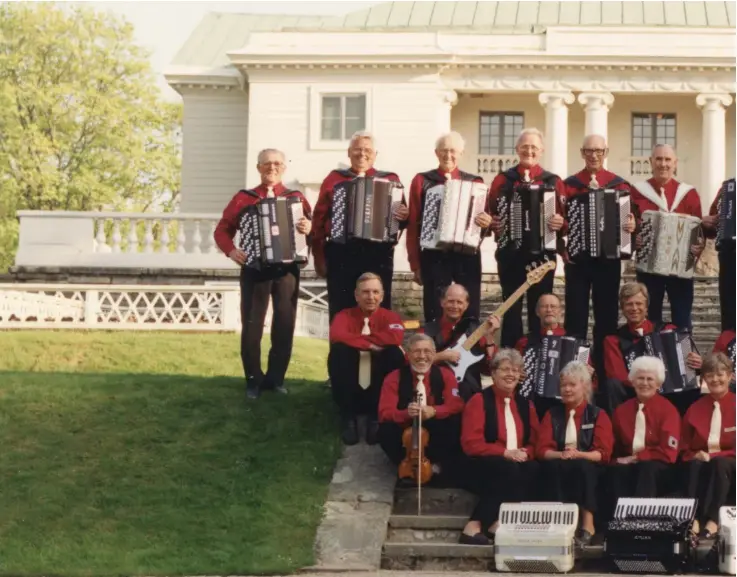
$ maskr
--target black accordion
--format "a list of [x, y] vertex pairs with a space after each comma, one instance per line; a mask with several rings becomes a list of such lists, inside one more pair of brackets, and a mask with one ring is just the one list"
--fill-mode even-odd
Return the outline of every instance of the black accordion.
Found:
[[631, 209], [629, 193], [611, 189], [598, 189], [574, 196], [567, 201], [567, 216], [569, 228], [567, 250], [572, 262], [585, 255], [591, 258], [619, 259], [632, 254], [632, 235], [624, 231], [623, 227], [627, 222]]
[[635, 498], [620, 498], [617, 503], [613, 520], [609, 521], [604, 547], [605, 557], [610, 560], [617, 570], [628, 573], [674, 573], [683, 571], [694, 561], [695, 549], [690, 536], [690, 531], [696, 512], [697, 499]]
[[500, 191], [497, 202], [498, 215], [502, 225], [502, 233], [498, 236], [497, 245], [500, 250], [508, 247], [535, 255], [540, 255], [546, 252], [554, 252], [557, 247], [558, 234], [548, 228], [548, 222], [556, 213], [556, 192], [555, 187], [542, 184], [517, 183], [511, 190]]
[[539, 342], [529, 343], [523, 354], [525, 377], [519, 387], [519, 395], [529, 399], [534, 397], [551, 398], [560, 398], [559, 385], [559, 374], [566, 365], [572, 361], [579, 361], [588, 364], [590, 352], [589, 342], [569, 336], [548, 335], [541, 337]]
[[247, 206], [241, 211], [238, 224], [238, 246], [246, 255], [245, 267], [259, 269], [267, 265], [296, 263], [303, 264], [308, 263], [309, 251], [305, 234], [299, 233], [296, 228], [298, 222], [304, 215], [302, 201], [296, 197], [262, 198], [258, 203]]
[[399, 230], [399, 222], [395, 215], [395, 210], [403, 200], [403, 186], [398, 182], [383, 178], [359, 176], [352, 180], [339, 183], [333, 190], [330, 229], [330, 241], [344, 245], [352, 239], [361, 239], [377, 242], [396, 243]]
[[719, 250], [730, 242], [734, 245], [736, 234], [735, 211], [735, 179], [731, 179], [724, 182], [717, 204], [717, 212], [718, 218], [716, 240], [716, 246]]
[[636, 358], [643, 356], [657, 357], [662, 361], [665, 367], [665, 380], [660, 390], [662, 394], [676, 393], [700, 387], [696, 371], [687, 366], [686, 359], [690, 352], [698, 352], [690, 333], [685, 330], [664, 330], [646, 335], [630, 346], [628, 350], [624, 351], [624, 357], [628, 372]]

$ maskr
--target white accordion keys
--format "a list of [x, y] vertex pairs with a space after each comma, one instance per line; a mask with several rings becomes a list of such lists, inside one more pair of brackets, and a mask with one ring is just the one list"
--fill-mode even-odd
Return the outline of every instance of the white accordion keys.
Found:
[[642, 215], [642, 221], [640, 235], [640, 247], [637, 252], [636, 259], [636, 271], [665, 276], [675, 276], [681, 278], [693, 278], [695, 267], [695, 259], [691, 253], [691, 246], [698, 243], [701, 233], [701, 220], [693, 216], [652, 210], [645, 210]]
[[735, 522], [737, 515], [737, 508], [733, 506], [722, 506], [719, 511], [719, 528], [717, 540], [718, 562], [719, 572], [729, 575], [734, 575], [737, 571], [737, 561], [735, 553], [735, 545], [736, 531]]

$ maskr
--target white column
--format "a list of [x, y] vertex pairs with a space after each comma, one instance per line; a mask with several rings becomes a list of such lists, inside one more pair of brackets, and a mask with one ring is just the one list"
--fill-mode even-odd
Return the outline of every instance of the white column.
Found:
[[701, 181], [699, 185], [699, 190], [703, 213], [707, 214], [719, 188], [725, 178], [726, 164], [726, 135], [725, 108], [732, 103], [731, 95], [724, 93], [713, 93], [711, 94], [699, 94], [696, 99], [696, 105], [702, 109], [702, 139], [701, 162]]
[[[585, 135], [597, 134], [603, 136], [608, 141], [608, 112], [614, 101], [613, 94], [606, 92], [591, 92], [578, 94], [578, 102], [584, 107], [585, 113]], [[604, 167], [607, 164], [605, 158]]]
[[568, 161], [567, 157], [568, 143], [568, 106], [574, 102], [575, 98], [570, 92], [546, 92], [539, 95], [539, 102], [545, 109], [546, 125], [545, 132], [546, 142], [544, 163], [547, 169], [564, 179], [568, 174]]
[[450, 132], [452, 124], [451, 121], [452, 108], [458, 103], [458, 94], [453, 90], [447, 90], [442, 92], [440, 96], [441, 100], [437, 120], [437, 138], [442, 134]]

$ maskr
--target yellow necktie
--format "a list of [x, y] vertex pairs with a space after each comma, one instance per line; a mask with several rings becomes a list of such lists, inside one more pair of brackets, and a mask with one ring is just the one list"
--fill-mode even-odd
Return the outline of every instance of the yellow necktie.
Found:
[[267, 190], [267, 198], [274, 198], [275, 196], [274, 192], [273, 191], [273, 187], [268, 187]]
[[645, 448], [646, 422], [644, 412], [644, 404], [640, 402], [635, 421], [635, 429], [632, 447], [632, 453], [635, 454]]
[[565, 440], [564, 443], [566, 448], [577, 449], [577, 431], [576, 431], [574, 415], [575, 415], [575, 410], [571, 409], [569, 412], [569, 416], [566, 428]]
[[[371, 385], [371, 356], [370, 351], [360, 351], [359, 356], [359, 370], [358, 381], [360, 386], [365, 390]], [[364, 325], [361, 332], [361, 336], [366, 336], [371, 335], [369, 324], [369, 317], [364, 317]]]
[[722, 418], [720, 405], [718, 401], [715, 401], [710, 426], [709, 434], [707, 442], [708, 452], [713, 453], [720, 451], [720, 442], [722, 423]]
[[506, 433], [506, 450], [517, 450], [518, 448], [517, 431], [510, 405], [511, 399], [509, 398], [504, 398], [505, 408], [504, 412]]
[[418, 374], [418, 380], [416, 389], [418, 397], [418, 404], [422, 407], [426, 407], [427, 403], [425, 388], [424, 383], [424, 374]]

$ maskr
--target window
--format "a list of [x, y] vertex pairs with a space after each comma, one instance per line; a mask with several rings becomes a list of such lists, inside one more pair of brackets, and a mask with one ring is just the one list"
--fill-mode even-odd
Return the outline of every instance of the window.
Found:
[[671, 114], [650, 113], [652, 114], [632, 114], [632, 156], [637, 157], [649, 157], [653, 147], [657, 144], [669, 144], [675, 148], [676, 144], [676, 116]]
[[321, 110], [321, 141], [347, 141], [353, 133], [357, 131], [366, 130], [366, 95], [322, 95]]
[[479, 155], [515, 155], [515, 142], [524, 125], [524, 113], [512, 112], [480, 112]]

